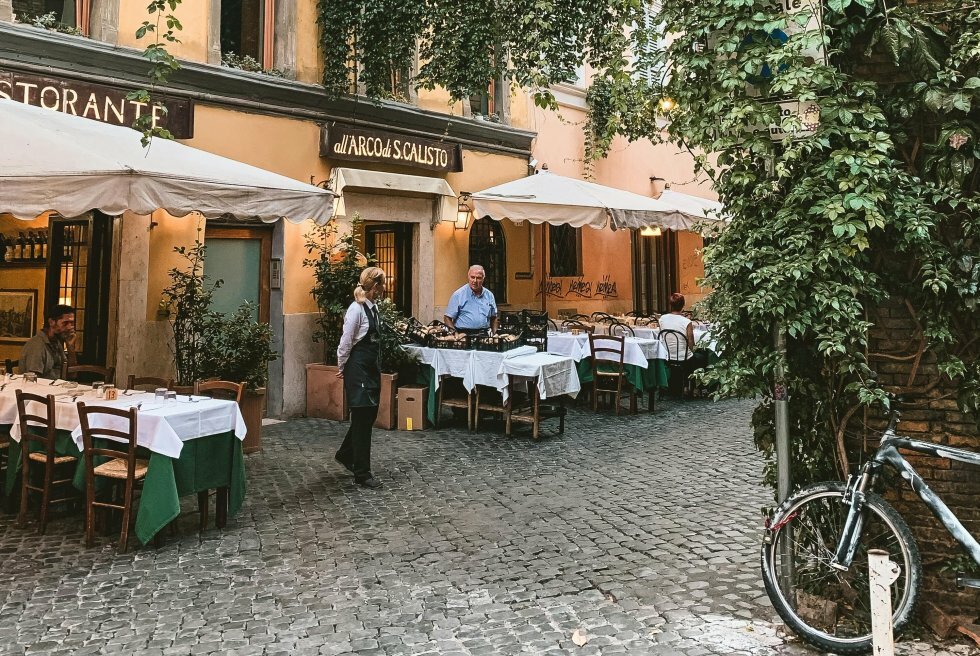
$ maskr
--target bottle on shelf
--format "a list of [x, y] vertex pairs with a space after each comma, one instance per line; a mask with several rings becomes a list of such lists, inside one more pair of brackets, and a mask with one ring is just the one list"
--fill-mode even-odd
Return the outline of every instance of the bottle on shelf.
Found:
[[17, 243], [15, 251], [17, 261], [25, 261], [28, 246], [25, 233], [21, 231], [18, 234]]
[[29, 261], [35, 261], [37, 254], [37, 243], [34, 231], [30, 230], [27, 233], [27, 242], [25, 259]]
[[46, 261], [48, 252], [48, 235], [46, 231], [39, 231], [39, 237], [40, 251], [38, 260], [42, 261]]
[[16, 239], [12, 236], [8, 236], [6, 239], [6, 246], [5, 261], [9, 263], [14, 261], [16, 257], [15, 248], [16, 250]]

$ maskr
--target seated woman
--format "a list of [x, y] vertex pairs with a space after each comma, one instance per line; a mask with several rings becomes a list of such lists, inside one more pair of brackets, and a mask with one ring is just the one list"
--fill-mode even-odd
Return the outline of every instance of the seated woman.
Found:
[[[706, 351], [700, 350], [695, 350], [694, 323], [682, 313], [685, 303], [685, 298], [682, 294], [674, 292], [669, 298], [670, 312], [661, 315], [659, 322], [660, 330], [671, 330], [679, 332], [685, 335], [687, 340], [687, 346], [686, 353], [669, 353], [669, 357], [673, 360], [687, 359], [687, 365], [685, 377], [695, 370], [706, 367], [708, 363], [708, 355]], [[666, 342], [669, 351], [671, 347], [670, 342]]]

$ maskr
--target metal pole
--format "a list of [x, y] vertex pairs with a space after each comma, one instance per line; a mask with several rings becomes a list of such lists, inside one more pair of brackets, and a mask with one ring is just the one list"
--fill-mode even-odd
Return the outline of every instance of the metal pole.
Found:
[[892, 616], [891, 586], [898, 577], [900, 572], [898, 565], [889, 559], [889, 555], [886, 551], [875, 549], [868, 550], [873, 654], [877, 656], [894, 656], [894, 646]]
[[778, 502], [782, 503], [789, 496], [792, 479], [789, 437], [788, 394], [785, 382], [785, 373], [783, 365], [786, 357], [785, 334], [780, 323], [776, 322], [773, 327], [774, 346], [780, 358], [775, 370], [774, 392], [773, 393], [775, 416], [776, 454], [777, 472], [777, 494]]

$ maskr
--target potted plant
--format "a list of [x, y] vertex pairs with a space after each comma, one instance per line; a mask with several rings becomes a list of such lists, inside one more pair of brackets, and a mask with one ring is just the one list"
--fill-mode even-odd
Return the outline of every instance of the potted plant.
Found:
[[314, 283], [311, 292], [319, 309], [312, 337], [314, 341], [323, 344], [322, 362], [307, 364], [307, 416], [343, 420], [347, 415], [342, 379], [338, 377], [337, 350], [342, 334], [344, 316], [349, 305], [353, 300], [353, 290], [358, 283], [361, 270], [368, 264], [368, 259], [360, 250], [360, 217], [354, 214], [349, 231], [341, 235], [336, 221], [315, 228], [309, 233], [305, 245], [311, 257], [304, 259], [304, 266], [313, 267]]
[[397, 427], [396, 403], [398, 380], [414, 380], [415, 376], [411, 371], [418, 363], [417, 355], [403, 348], [401, 336], [392, 328], [397, 324], [405, 321], [405, 317], [390, 299], [384, 299], [378, 305], [378, 310], [381, 321], [380, 337], [381, 387], [378, 417], [374, 427], [391, 430]]
[[235, 312], [230, 315], [211, 313], [209, 320], [210, 349], [206, 360], [212, 375], [224, 380], [246, 383], [240, 406], [247, 430], [243, 446], [244, 453], [261, 451], [261, 429], [265, 406], [266, 386], [268, 379], [268, 363], [279, 356], [272, 348], [273, 333], [270, 324], [257, 321], [253, 318], [257, 313], [255, 305], [244, 301]]
[[207, 356], [210, 352], [211, 334], [214, 325], [210, 308], [214, 291], [222, 285], [221, 279], [207, 285], [204, 275], [204, 262], [207, 248], [200, 239], [201, 228], [197, 227], [199, 235], [192, 247], [176, 246], [173, 251], [187, 261], [188, 269], [174, 267], [167, 272], [171, 282], [163, 291], [163, 299], [158, 310], [158, 315], [169, 316], [172, 330], [172, 349], [176, 386], [186, 388], [193, 386], [194, 382], [210, 375], [212, 363]]

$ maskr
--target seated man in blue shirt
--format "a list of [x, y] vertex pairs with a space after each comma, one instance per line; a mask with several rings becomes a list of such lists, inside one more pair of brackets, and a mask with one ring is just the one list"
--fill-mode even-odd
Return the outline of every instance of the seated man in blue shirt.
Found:
[[479, 265], [472, 265], [468, 271], [468, 283], [455, 291], [452, 295], [448, 304], [444, 318], [446, 324], [458, 331], [473, 334], [486, 333], [488, 329], [492, 332], [496, 331], [498, 319], [496, 302], [493, 293], [483, 287], [485, 276], [485, 269]]

